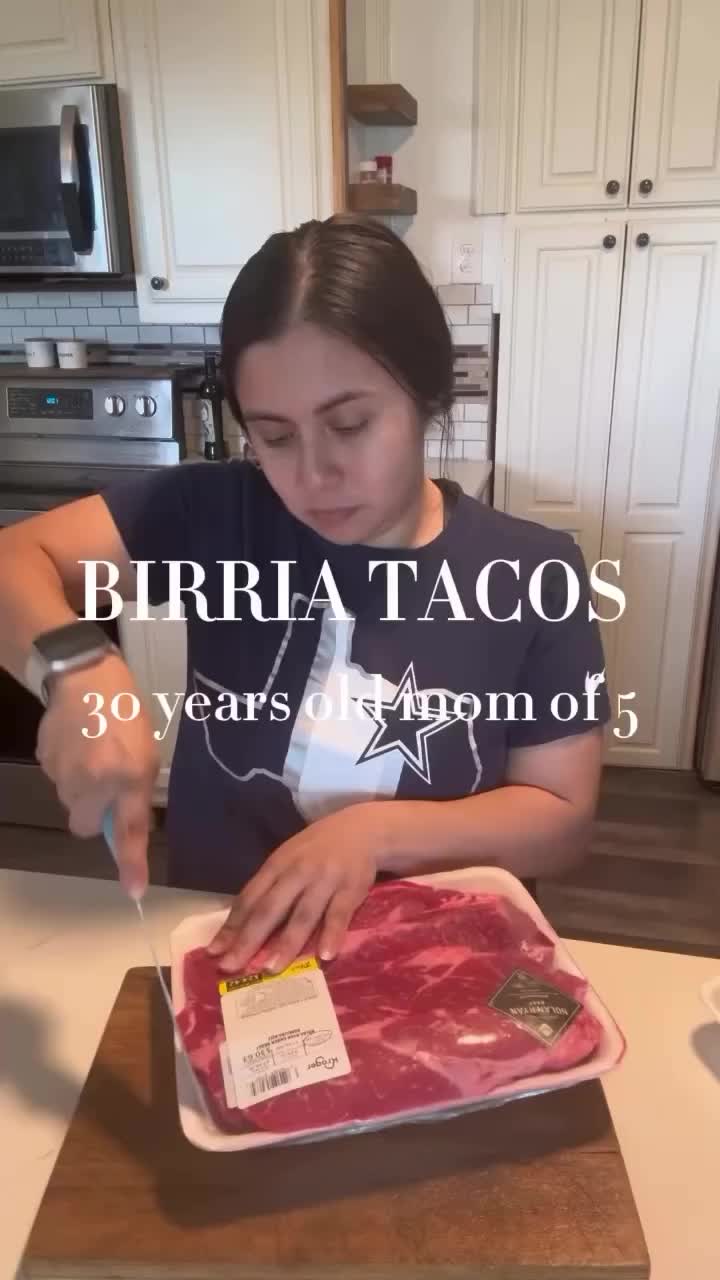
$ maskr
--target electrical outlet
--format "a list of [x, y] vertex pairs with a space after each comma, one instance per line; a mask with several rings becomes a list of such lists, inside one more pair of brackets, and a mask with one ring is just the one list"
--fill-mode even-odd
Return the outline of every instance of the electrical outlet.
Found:
[[463, 239], [453, 242], [453, 270], [452, 283], [482, 283], [482, 277], [481, 246], [479, 242], [467, 239]]

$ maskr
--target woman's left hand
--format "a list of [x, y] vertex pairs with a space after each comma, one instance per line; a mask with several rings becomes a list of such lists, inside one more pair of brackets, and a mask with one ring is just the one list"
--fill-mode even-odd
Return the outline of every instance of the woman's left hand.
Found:
[[316, 928], [321, 925], [318, 949], [321, 959], [328, 960], [336, 955], [352, 917], [371, 889], [376, 877], [384, 827], [387, 820], [387, 803], [369, 802], [356, 804], [316, 821], [283, 843], [235, 898], [227, 920], [208, 948], [210, 954], [218, 957], [221, 970], [241, 972], [268, 939], [284, 923], [262, 968], [268, 972], [279, 972], [297, 957]]

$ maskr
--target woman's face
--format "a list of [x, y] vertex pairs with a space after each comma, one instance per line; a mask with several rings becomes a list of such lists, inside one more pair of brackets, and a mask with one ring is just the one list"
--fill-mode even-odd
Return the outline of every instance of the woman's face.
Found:
[[237, 364], [236, 389], [252, 445], [268, 481], [292, 514], [327, 538], [340, 543], [358, 542], [374, 545], [403, 544], [408, 525], [416, 516], [424, 484], [423, 431], [413, 400], [379, 364], [348, 341], [309, 323], [301, 323], [280, 337], [251, 345]]

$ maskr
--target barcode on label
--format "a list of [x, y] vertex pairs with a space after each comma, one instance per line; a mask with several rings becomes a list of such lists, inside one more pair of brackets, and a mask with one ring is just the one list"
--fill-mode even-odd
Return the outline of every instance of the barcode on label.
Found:
[[248, 1082], [250, 1095], [256, 1097], [288, 1084], [299, 1077], [298, 1068], [292, 1068], [278, 1069], [254, 1080]]

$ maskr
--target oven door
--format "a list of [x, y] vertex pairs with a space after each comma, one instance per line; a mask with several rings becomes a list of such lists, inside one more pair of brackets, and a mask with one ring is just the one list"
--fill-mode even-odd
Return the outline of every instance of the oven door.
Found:
[[[13, 824], [67, 830], [67, 814], [57, 797], [55, 787], [39, 767], [35, 755], [38, 729], [44, 710], [42, 704], [8, 673], [0, 668], [0, 824]], [[0, 510], [0, 528], [9, 526], [24, 518], [39, 514], [37, 509], [7, 507]], [[100, 625], [104, 627], [115, 643], [119, 645], [119, 632], [115, 620], [99, 619]]]
[[0, 100], [0, 274], [51, 275], [57, 273], [124, 274], [132, 270], [116, 90], [114, 85], [63, 85], [2, 91]]

